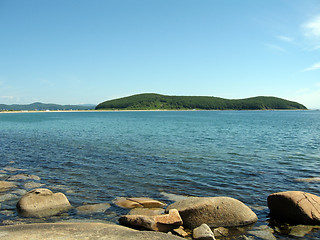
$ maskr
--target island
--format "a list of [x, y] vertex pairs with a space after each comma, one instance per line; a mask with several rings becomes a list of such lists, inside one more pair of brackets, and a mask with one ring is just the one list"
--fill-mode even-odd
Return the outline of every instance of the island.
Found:
[[144, 93], [116, 99], [103, 102], [97, 105], [95, 109], [98, 110], [308, 110], [305, 106], [299, 103], [271, 96], [260, 96], [242, 99], [226, 99], [217, 97], [203, 96], [171, 96], [152, 93]]

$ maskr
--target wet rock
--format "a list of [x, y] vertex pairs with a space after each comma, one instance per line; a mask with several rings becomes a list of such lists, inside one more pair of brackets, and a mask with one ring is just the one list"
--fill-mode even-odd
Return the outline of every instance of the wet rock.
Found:
[[313, 177], [311, 178], [300, 178], [294, 179], [294, 181], [299, 182], [320, 182], [320, 177]]
[[138, 231], [118, 225], [99, 223], [47, 223], [43, 224], [29, 224], [10, 226], [0, 226], [0, 237], [7, 240], [30, 239], [57, 239], [80, 240], [118, 240], [122, 239], [129, 240], [178, 240], [184, 239], [177, 236], [157, 232], [143, 231]]
[[299, 191], [290, 191], [286, 192], [281, 192], [272, 194], [268, 196], [268, 206], [270, 210], [270, 215], [272, 218], [281, 220], [289, 223], [306, 224], [313, 224], [317, 225], [320, 224], [320, 197], [313, 194], [308, 193]]
[[10, 193], [6, 194], [4, 194], [0, 195], [0, 202], [2, 202], [18, 198], [18, 196]]
[[6, 171], [2, 170], [0, 170], [0, 173], [4, 174], [2, 173], [8, 173]]
[[276, 237], [273, 235], [274, 231], [270, 227], [266, 226], [261, 226], [257, 228], [256, 227], [253, 231], [249, 231], [248, 233], [256, 237], [260, 238], [264, 240], [276, 240]]
[[209, 226], [206, 224], [202, 224], [202, 225], [198, 227], [193, 230], [193, 238], [196, 240], [215, 240], [214, 234], [213, 233]]
[[44, 185], [45, 184], [34, 182], [28, 182], [24, 184], [23, 187], [27, 189], [31, 189], [38, 188]]
[[168, 200], [176, 202], [179, 201], [184, 200], [190, 197], [182, 195], [181, 195], [169, 193], [163, 192], [159, 193], [168, 199]]
[[89, 204], [81, 206], [76, 208], [78, 214], [86, 214], [101, 213], [105, 212], [109, 207], [110, 209], [110, 204], [108, 203], [102, 203], [98, 204]]
[[4, 215], [8, 217], [9, 216], [13, 216], [14, 214], [14, 212], [9, 210], [2, 210], [1, 212], [0, 210], [0, 214]]
[[134, 208], [130, 210], [129, 215], [139, 215], [152, 216], [164, 214], [164, 209], [158, 208]]
[[136, 228], [143, 228], [154, 231], [167, 232], [168, 232], [182, 225], [182, 220], [177, 210], [171, 210], [168, 214], [152, 216], [138, 215], [127, 215], [120, 217], [119, 222], [123, 225]]
[[21, 198], [17, 204], [17, 208], [20, 214], [24, 216], [31, 217], [42, 217], [55, 215], [58, 213], [68, 210], [71, 206], [66, 196], [62, 193], [54, 193], [48, 189], [43, 189], [39, 188], [41, 189], [36, 189], [29, 192], [23, 196]]
[[17, 185], [11, 182], [4, 181], [0, 181], [0, 192], [6, 191], [12, 188], [18, 187], [17, 186]]
[[24, 189], [17, 189], [13, 191], [11, 191], [12, 194], [16, 194], [21, 196], [26, 194], [28, 192]]
[[6, 167], [2, 170], [4, 170], [10, 172], [22, 171], [26, 171], [26, 169], [21, 169], [13, 167], [8, 167], [10, 166]]
[[219, 228], [216, 228], [213, 230], [214, 236], [219, 237], [227, 237], [229, 234], [229, 229], [227, 228], [221, 227], [217, 227]]
[[118, 198], [115, 202], [116, 205], [125, 208], [137, 208], [141, 207], [150, 208], [161, 208], [167, 205], [159, 201], [148, 198]]
[[19, 174], [11, 176], [6, 180], [14, 181], [19, 180], [38, 180], [36, 181], [40, 180], [40, 177], [36, 176], [37, 175], [23, 174]]
[[193, 229], [199, 226], [204, 223], [208, 224], [211, 227], [233, 227], [244, 226], [255, 223], [257, 221], [257, 217], [255, 213], [248, 207], [240, 201], [232, 198], [226, 197], [210, 197], [206, 198], [196, 197], [192, 197], [172, 204], [165, 210], [168, 211], [171, 209], [177, 209], [184, 223], [184, 226], [188, 228]]

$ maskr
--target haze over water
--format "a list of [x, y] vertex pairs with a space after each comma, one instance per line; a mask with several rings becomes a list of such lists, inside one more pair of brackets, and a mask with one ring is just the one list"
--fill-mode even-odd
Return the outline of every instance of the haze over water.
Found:
[[[193, 196], [227, 196], [236, 198], [253, 208], [259, 218], [258, 224], [265, 224], [268, 212], [266, 201], [268, 195], [279, 191], [300, 190], [320, 195], [320, 183], [296, 182], [297, 178], [319, 177], [320, 161], [320, 111], [152, 111], [147, 112], [97, 112], [0, 114], [0, 169], [10, 165], [18, 168], [25, 169], [28, 174], [38, 175], [47, 188], [65, 193], [73, 206], [77, 207], [85, 203], [111, 202], [117, 197], [149, 197], [171, 203], [164, 193]], [[88, 218], [114, 221], [127, 211], [113, 205], [106, 214], [97, 214], [89, 217], [78, 215], [71, 211], [67, 218]], [[15, 209], [14, 202], [0, 205], [2, 209]], [[311, 238], [320, 235], [316, 232]], [[10, 219], [19, 217], [15, 214]]]

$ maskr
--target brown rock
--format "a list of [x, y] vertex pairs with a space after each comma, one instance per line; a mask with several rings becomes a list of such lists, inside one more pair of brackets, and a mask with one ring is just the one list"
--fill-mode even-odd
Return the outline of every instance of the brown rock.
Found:
[[180, 228], [174, 229], [173, 228], [172, 232], [177, 235], [185, 238], [186, 237], [189, 235], [184, 229], [183, 226], [178, 227]]
[[154, 219], [156, 223], [164, 224], [169, 225], [175, 225], [179, 226], [183, 225], [183, 222], [178, 211], [179, 210], [174, 209], [170, 209], [172, 210], [169, 210], [169, 214], [166, 214], [155, 216]]
[[154, 231], [164, 232], [168, 232], [182, 225], [182, 221], [177, 211], [176, 210], [172, 210], [168, 214], [152, 216], [138, 215], [127, 215], [120, 217], [119, 222], [123, 225], [136, 228], [143, 228]]
[[14, 183], [10, 182], [2, 181], [0, 181], [0, 192], [6, 191], [12, 188], [17, 187]]
[[118, 198], [115, 202], [116, 205], [125, 208], [137, 208], [141, 207], [150, 208], [161, 208], [165, 206], [165, 204], [159, 201], [148, 198]]
[[39, 188], [41, 189], [36, 189], [29, 192], [23, 196], [21, 198], [17, 204], [18, 209], [20, 214], [24, 216], [31, 217], [41, 217], [54, 215], [70, 208], [71, 206], [66, 196], [62, 193], [54, 193], [47, 189], [43, 189]]
[[313, 194], [308, 193], [299, 191], [288, 191], [286, 192], [282, 192], [274, 193], [268, 196], [268, 206], [270, 210], [270, 217], [281, 220], [289, 223], [312, 224], [320, 225], [320, 197]]
[[211, 227], [236, 227], [243, 226], [255, 223], [257, 221], [257, 217], [255, 213], [248, 207], [244, 204], [238, 200], [232, 198], [226, 197], [213, 197], [205, 198], [197, 197], [194, 197], [179, 201], [170, 205], [166, 210], [167, 212], [171, 209], [177, 209], [183, 221], [185, 227], [193, 229], [199, 226], [204, 223], [208, 224]]

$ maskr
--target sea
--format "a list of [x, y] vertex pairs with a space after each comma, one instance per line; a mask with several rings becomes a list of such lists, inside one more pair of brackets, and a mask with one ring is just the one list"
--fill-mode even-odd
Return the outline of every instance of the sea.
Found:
[[[108, 221], [116, 223], [119, 217], [129, 211], [114, 205], [115, 199], [122, 197], [148, 197], [170, 204], [177, 198], [184, 196], [213, 197], [218, 196], [226, 196], [238, 199], [250, 207], [257, 215], [259, 219], [256, 226], [264, 226], [269, 224], [267, 201], [268, 195], [275, 192], [297, 190], [312, 193], [320, 196], [320, 181], [303, 181], [303, 179], [320, 177], [320, 111], [307, 110], [303, 111], [138, 111], [62, 112], [0, 113], [0, 180], [6, 180], [9, 176], [21, 173], [39, 176], [41, 180], [35, 181], [55, 192], [63, 192], [75, 208], [84, 204], [108, 203], [112, 206], [105, 212], [87, 215], [78, 214], [74, 209], [59, 216], [37, 219], [20, 217], [15, 208], [17, 199], [13, 197], [8, 200], [0, 202], [0, 225], [19, 222], [85, 221]], [[320, 239], [320, 230], [314, 230], [303, 239]], [[290, 236], [278, 233], [274, 236], [280, 239], [291, 239]], [[18, 186], [23, 189], [24, 181], [17, 181]]]

